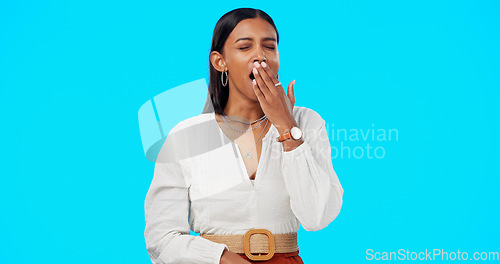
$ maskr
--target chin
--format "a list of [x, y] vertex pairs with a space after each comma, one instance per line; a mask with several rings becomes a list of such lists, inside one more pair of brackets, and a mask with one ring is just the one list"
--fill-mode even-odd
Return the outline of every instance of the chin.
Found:
[[244, 81], [241, 87], [240, 92], [250, 99], [257, 102], [259, 101], [257, 96], [254, 91], [253, 88], [252, 80], [250, 79]]
[[259, 102], [259, 100], [256, 94], [254, 93], [253, 92], [251, 98], [254, 99], [255, 102]]
[[245, 91], [249, 91], [246, 94], [253, 98], [253, 97], [257, 98], [256, 97], [251, 79], [250, 81], [246, 81], [244, 82], [242, 87], [244, 87]]

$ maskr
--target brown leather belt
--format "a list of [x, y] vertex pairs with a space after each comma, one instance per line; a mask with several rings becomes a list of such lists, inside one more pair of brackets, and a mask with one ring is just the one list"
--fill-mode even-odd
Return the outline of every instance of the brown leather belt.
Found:
[[[297, 232], [282, 234], [272, 234], [268, 229], [250, 229], [243, 235], [225, 235], [207, 234], [209, 233], [201, 234], [200, 236], [214, 242], [219, 243], [226, 244], [231, 252], [242, 254], [243, 252], [251, 261], [270, 260], [275, 253], [286, 253], [293, 252], [298, 250], [297, 236]], [[258, 255], [252, 254], [253, 253], [258, 253]], [[262, 255], [262, 253], [266, 253], [266, 255]]]

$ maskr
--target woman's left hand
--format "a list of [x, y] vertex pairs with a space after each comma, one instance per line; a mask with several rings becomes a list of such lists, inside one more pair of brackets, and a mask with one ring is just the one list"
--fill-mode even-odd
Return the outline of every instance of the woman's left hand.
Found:
[[275, 76], [275, 75], [266, 63], [259, 64], [255, 62], [255, 66], [253, 71], [255, 79], [253, 82], [253, 89], [260, 103], [262, 109], [264, 113], [274, 126], [280, 130], [282, 129], [291, 128], [287, 127], [296, 123], [293, 117], [293, 107], [295, 103], [294, 89], [295, 80], [289, 83], [288, 88], [288, 96], [285, 92], [282, 85], [275, 86], [279, 81]]

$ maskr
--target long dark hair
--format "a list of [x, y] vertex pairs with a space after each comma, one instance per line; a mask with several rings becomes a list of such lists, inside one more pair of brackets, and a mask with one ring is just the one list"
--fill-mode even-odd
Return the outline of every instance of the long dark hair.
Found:
[[[277, 38], [277, 42], [279, 45], [279, 36], [278, 31], [271, 17], [262, 10], [250, 8], [237, 8], [223, 15], [216, 24], [214, 29], [210, 53], [215, 50], [222, 54], [222, 50], [227, 39], [230, 34], [239, 22], [245, 19], [254, 18], [258, 17], [263, 19], [273, 26], [276, 31]], [[229, 92], [228, 86], [224, 87], [221, 82], [221, 73], [214, 68], [210, 61], [210, 54], [209, 55], [209, 84], [208, 91], [215, 113], [222, 115], [224, 114], [224, 109], [227, 103]]]

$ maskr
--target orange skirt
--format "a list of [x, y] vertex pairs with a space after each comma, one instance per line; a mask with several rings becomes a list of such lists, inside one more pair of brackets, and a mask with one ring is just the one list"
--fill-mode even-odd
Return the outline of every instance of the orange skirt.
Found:
[[243, 253], [237, 255], [239, 255], [243, 258], [251, 263], [262, 264], [281, 264], [279, 263], [288, 264], [304, 264], [300, 256], [299, 257], [299, 252], [298, 250], [294, 252], [284, 253], [275, 253], [272, 258], [266, 261], [253, 261], [249, 260], [247, 256]]

